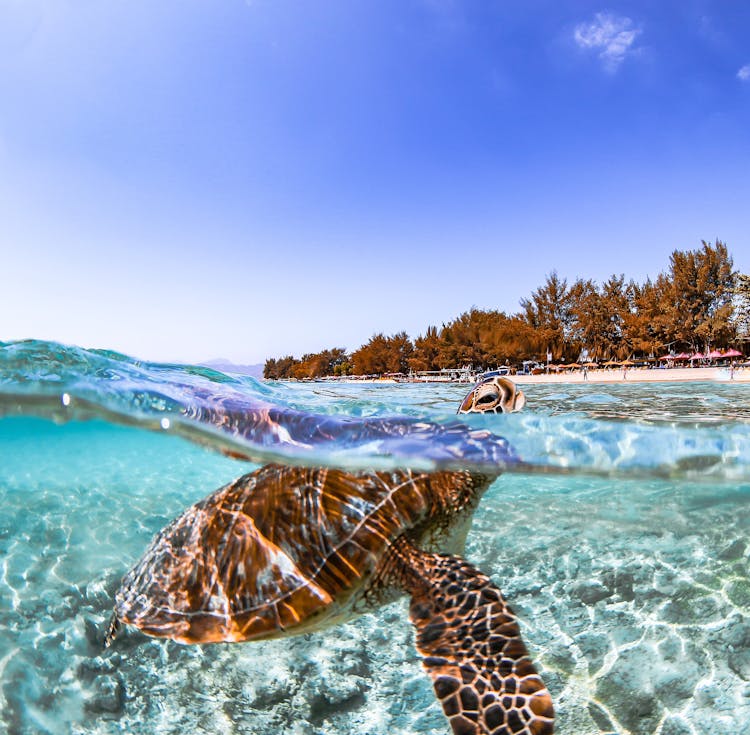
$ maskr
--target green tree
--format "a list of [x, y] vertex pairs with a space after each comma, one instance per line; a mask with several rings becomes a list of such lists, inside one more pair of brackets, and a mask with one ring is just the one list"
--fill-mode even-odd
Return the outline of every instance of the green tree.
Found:
[[539, 348], [539, 342], [532, 327], [519, 314], [511, 317], [500, 311], [472, 309], [443, 326], [438, 337], [438, 367], [458, 367], [471, 364], [475, 369], [492, 367], [511, 362], [517, 362], [536, 353]]
[[591, 357], [598, 359], [627, 356], [632, 348], [625, 328], [631, 309], [627, 294], [624, 275], [613, 275], [600, 287], [592, 280], [578, 279], [570, 289], [569, 294], [571, 320], [568, 336], [568, 343], [574, 355], [586, 349]]
[[438, 335], [437, 328], [429, 325], [424, 336], [420, 336], [415, 339], [414, 346], [414, 350], [411, 358], [409, 358], [409, 369], [416, 371], [421, 371], [436, 370], [442, 367], [439, 362], [441, 343], [441, 339]]
[[534, 331], [521, 315], [508, 316], [501, 314], [501, 318], [497, 320], [489, 338], [489, 343], [487, 351], [488, 357], [484, 364], [485, 367], [491, 367], [507, 364], [519, 364], [525, 359], [530, 359], [539, 354], [541, 347], [540, 342]]
[[738, 274], [733, 294], [733, 311], [731, 322], [735, 332], [735, 339], [741, 342], [750, 342], [750, 275], [744, 274]]
[[486, 313], [473, 308], [471, 311], [463, 313], [455, 319], [442, 327], [440, 334], [441, 343], [438, 360], [441, 367], [457, 367], [470, 364], [476, 366], [483, 365], [487, 357], [482, 338], [483, 324], [486, 320]]
[[672, 252], [668, 271], [642, 284], [631, 281], [626, 284], [624, 275], [613, 275], [599, 287], [592, 279], [577, 279], [571, 286], [554, 271], [546, 277], [545, 283], [521, 302], [522, 312], [511, 317], [500, 311], [471, 308], [437, 330], [433, 325], [413, 343], [404, 331], [387, 337], [382, 333], [376, 334], [349, 357], [341, 347], [305, 355], [299, 361], [291, 356], [267, 359], [263, 376], [276, 379], [290, 377], [306, 378], [337, 374], [376, 374], [456, 367], [472, 364], [476, 369], [541, 357], [550, 349], [555, 360], [577, 357], [583, 348], [598, 359], [661, 351], [671, 347], [679, 350], [726, 346], [739, 337], [750, 340], [750, 276], [736, 276], [727, 246], [718, 240], [712, 245], [704, 241], [700, 250]]
[[605, 341], [608, 347], [609, 354], [622, 359], [631, 354], [634, 346], [628, 335], [626, 327], [631, 310], [631, 306], [628, 296], [624, 274], [610, 276], [601, 289], [601, 295], [604, 311], [608, 317], [605, 332]]
[[267, 360], [264, 366], [264, 377], [268, 379], [283, 379], [292, 377], [292, 371], [299, 361], [290, 355], [277, 360], [272, 358]]
[[557, 360], [565, 357], [568, 350], [568, 338], [572, 324], [572, 317], [570, 307], [570, 293], [566, 279], [561, 279], [555, 270], [547, 277], [544, 285], [536, 289], [531, 295], [531, 299], [522, 299], [520, 303], [527, 321], [536, 332], [538, 340], [544, 349], [552, 352], [553, 359]]
[[333, 371], [333, 375], [338, 376], [345, 376], [350, 374], [352, 369], [351, 363], [347, 359], [347, 361], [342, 362], [335, 365]]
[[387, 340], [384, 334], [379, 333], [371, 337], [367, 343], [352, 353], [352, 357], [353, 373], [361, 375], [365, 375], [380, 374], [387, 371]]
[[265, 361], [263, 373], [264, 378], [269, 379], [279, 379], [277, 361], [275, 358], [269, 358]]
[[671, 330], [676, 340], [692, 349], [727, 344], [733, 334], [730, 322], [735, 281], [733, 262], [724, 243], [717, 240], [713, 246], [703, 240], [701, 250], [689, 251], [674, 251], [670, 258], [670, 271], [672, 290]]
[[595, 282], [590, 279], [578, 279], [570, 289], [569, 298], [570, 323], [569, 340], [574, 348], [574, 353], [580, 353], [582, 349], [588, 350], [590, 356], [599, 358], [608, 354], [609, 350], [608, 337], [609, 317], [604, 300]]
[[364, 375], [403, 372], [408, 372], [409, 366], [409, 360], [412, 356], [414, 347], [408, 335], [404, 332], [387, 337], [381, 333], [374, 335], [368, 342], [353, 353], [351, 357], [354, 373]]
[[409, 363], [414, 351], [414, 346], [406, 332], [403, 331], [390, 337], [387, 342], [388, 349], [387, 372], [396, 373], [407, 373], [409, 369]]
[[625, 318], [623, 327], [626, 341], [634, 353], [653, 354], [666, 350], [675, 341], [671, 331], [672, 284], [666, 275], [660, 274], [654, 283], [649, 278], [642, 286], [631, 280], [627, 287], [626, 292], [630, 308]]

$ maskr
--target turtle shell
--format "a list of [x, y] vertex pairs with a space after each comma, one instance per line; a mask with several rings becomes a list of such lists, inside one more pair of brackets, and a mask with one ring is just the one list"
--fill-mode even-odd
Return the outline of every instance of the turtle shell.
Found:
[[354, 473], [331, 469], [268, 465], [223, 487], [191, 507], [156, 536], [140, 562], [126, 576], [116, 596], [115, 615], [122, 622], [132, 624], [151, 635], [168, 637], [187, 643], [252, 640], [317, 628], [322, 622], [344, 615], [363, 591], [393, 539], [410, 529], [417, 529], [445, 508], [448, 496], [453, 509], [468, 501], [474, 487], [471, 474], [459, 472], [417, 473], [409, 471]]

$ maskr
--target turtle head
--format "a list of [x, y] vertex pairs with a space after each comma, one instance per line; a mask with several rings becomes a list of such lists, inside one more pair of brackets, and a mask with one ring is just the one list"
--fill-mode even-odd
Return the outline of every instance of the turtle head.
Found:
[[458, 410], [458, 414], [469, 413], [508, 413], [522, 410], [526, 402], [525, 394], [516, 388], [515, 384], [506, 377], [496, 376], [484, 380], [475, 386], [467, 395], [462, 402]]

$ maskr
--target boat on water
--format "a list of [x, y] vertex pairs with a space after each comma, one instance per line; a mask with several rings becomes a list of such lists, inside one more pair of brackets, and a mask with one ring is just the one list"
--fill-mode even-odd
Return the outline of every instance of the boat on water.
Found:
[[500, 376], [507, 376], [511, 375], [511, 368], [506, 366], [486, 371], [477, 375], [476, 380], [479, 381], [489, 378]]
[[467, 384], [476, 382], [478, 378], [478, 374], [470, 366], [461, 368], [444, 368], [439, 370], [417, 371], [410, 371], [409, 374], [403, 377], [400, 382], [406, 382], [419, 383], [426, 382], [449, 383], [463, 383]]
[[401, 372], [367, 375], [327, 376], [315, 379], [316, 382], [371, 382], [404, 383], [442, 383], [471, 384], [489, 378], [497, 376], [508, 376], [513, 374], [512, 368], [505, 366], [485, 371], [475, 370], [470, 366], [459, 368], [445, 368], [437, 370], [413, 371], [406, 373]]

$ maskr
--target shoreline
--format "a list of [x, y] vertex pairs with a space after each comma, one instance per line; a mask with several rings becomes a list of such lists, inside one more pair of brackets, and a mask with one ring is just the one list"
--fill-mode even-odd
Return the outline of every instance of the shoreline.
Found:
[[519, 384], [592, 383], [663, 382], [716, 382], [745, 383], [750, 382], [750, 369], [742, 368], [735, 368], [732, 375], [729, 368], [721, 367], [699, 367], [695, 368], [662, 368], [648, 369], [630, 368], [625, 371], [621, 368], [609, 370], [589, 370], [585, 379], [582, 370], [563, 374], [520, 375], [510, 376], [511, 380]]
[[[585, 378], [582, 370], [563, 374], [513, 375], [506, 376], [517, 385], [546, 384], [596, 384], [650, 382], [707, 382], [750, 383], [750, 368], [735, 368], [732, 376], [728, 367], [698, 367], [696, 368], [659, 368], [651, 369], [629, 368], [625, 371], [621, 368], [609, 370], [605, 369], [589, 370]], [[396, 384], [402, 382], [389, 378], [367, 379], [344, 378], [334, 381], [351, 384]], [[442, 385], [473, 385], [473, 383], [419, 381], [411, 384]]]

